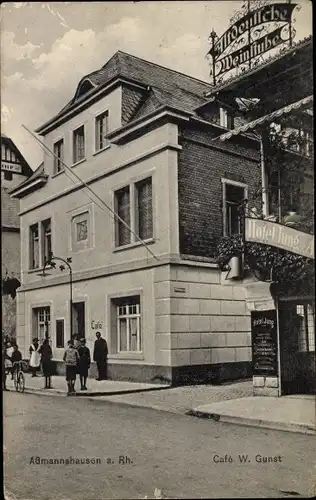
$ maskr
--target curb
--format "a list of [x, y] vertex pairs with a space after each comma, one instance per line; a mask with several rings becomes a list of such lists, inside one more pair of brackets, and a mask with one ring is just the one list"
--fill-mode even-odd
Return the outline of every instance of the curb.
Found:
[[219, 421], [227, 423], [252, 427], [263, 428], [289, 432], [307, 434], [312, 435], [316, 435], [316, 429], [306, 424], [301, 423], [289, 422], [282, 422], [265, 420], [253, 418], [241, 417], [229, 415], [214, 413], [202, 412], [198, 410], [191, 409], [185, 414], [187, 415], [194, 416], [200, 418], [204, 418], [211, 419], [217, 422]]
[[[85, 391], [76, 392], [72, 397], [86, 397], [111, 396], [138, 393], [157, 391], [169, 389], [172, 387], [170, 386], [163, 387], [159, 387], [155, 388], [155, 387], [139, 389], [116, 390], [110, 391], [85, 392]], [[62, 395], [66, 396], [68, 394], [64, 391], [57, 389], [46, 390], [44, 389], [39, 389], [25, 388], [24, 393], [32, 394], [45, 395]], [[8, 389], [8, 392], [17, 392], [14, 390]]]

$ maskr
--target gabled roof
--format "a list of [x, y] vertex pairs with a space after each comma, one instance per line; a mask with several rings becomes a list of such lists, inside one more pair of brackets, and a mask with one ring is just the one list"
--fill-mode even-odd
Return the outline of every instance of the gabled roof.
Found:
[[21, 198], [30, 193], [34, 188], [39, 187], [46, 184], [49, 176], [45, 173], [44, 168], [44, 162], [42, 162], [29, 178], [24, 181], [10, 190], [9, 194], [15, 198]]
[[24, 157], [11, 138], [7, 137], [5, 134], [1, 134], [1, 144], [3, 144], [10, 148], [15, 154], [21, 165], [22, 169], [22, 174], [25, 176], [29, 177], [32, 175], [33, 171], [28, 163], [25, 159]]
[[[102, 68], [83, 77], [79, 83], [73, 99], [54, 117], [36, 131], [40, 132], [50, 124], [72, 110], [78, 105], [107, 85], [120, 78], [136, 84], [142, 85], [145, 91], [151, 88], [155, 89], [156, 95], [163, 105], [169, 105], [187, 112], [193, 112], [194, 109], [206, 102], [205, 94], [211, 90], [211, 84], [174, 70], [154, 63], [118, 50], [112, 57]], [[90, 90], [78, 97], [78, 90], [87, 79], [95, 86]]]

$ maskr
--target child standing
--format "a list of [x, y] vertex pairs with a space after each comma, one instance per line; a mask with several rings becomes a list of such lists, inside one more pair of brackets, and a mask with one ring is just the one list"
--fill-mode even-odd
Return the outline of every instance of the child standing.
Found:
[[79, 355], [77, 349], [74, 348], [74, 344], [73, 340], [68, 340], [68, 348], [65, 350], [63, 358], [66, 366], [66, 379], [68, 387], [68, 391], [67, 396], [76, 393], [74, 388], [76, 379], [77, 368], [79, 360]]

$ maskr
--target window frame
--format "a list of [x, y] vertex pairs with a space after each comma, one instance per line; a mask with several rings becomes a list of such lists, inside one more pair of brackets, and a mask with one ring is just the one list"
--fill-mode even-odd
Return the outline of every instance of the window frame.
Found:
[[[53, 220], [52, 216], [37, 222], [30, 224], [28, 228], [29, 234], [29, 260], [28, 268], [29, 272], [43, 268], [45, 264], [46, 240], [48, 234], [50, 238], [50, 252], [52, 252], [53, 239], [52, 236]], [[33, 241], [38, 241], [38, 264], [37, 266], [33, 264], [34, 260], [34, 248]], [[33, 239], [32, 234], [32, 228], [37, 228], [37, 236], [36, 240]], [[50, 223], [50, 229], [48, 233], [46, 233], [45, 228], [45, 224], [49, 221]], [[49, 257], [49, 249], [47, 252], [47, 257]]]
[[[140, 296], [135, 297], [131, 297], [123, 298], [118, 300], [116, 306], [116, 323], [117, 345], [117, 353], [119, 354], [132, 353], [130, 354], [136, 353], [138, 354], [142, 352], [142, 336], [141, 313], [141, 303]], [[132, 341], [131, 337], [134, 335], [130, 331], [130, 322], [135, 318], [137, 327], [136, 339], [137, 349], [133, 350], [130, 348]], [[121, 350], [121, 320], [126, 320], [126, 350]], [[128, 308], [128, 312], [122, 313], [118, 312], [120, 308]], [[136, 312], [130, 312], [129, 309], [135, 307], [136, 307]], [[134, 304], [131, 301], [136, 298], [138, 299], [138, 303]]]
[[234, 119], [231, 110], [227, 107], [223, 106], [219, 106], [219, 115], [220, 113], [219, 119], [219, 123], [221, 127], [232, 130], [234, 127]]
[[[51, 306], [44, 305], [42, 306], [37, 306], [32, 308], [33, 312], [35, 312], [36, 318], [36, 335], [39, 340], [43, 340], [45, 338], [45, 334], [46, 322], [48, 325], [48, 337], [50, 337], [51, 329], [51, 323], [52, 325], [51, 319], [52, 315], [51, 314]], [[43, 338], [40, 334], [40, 326], [43, 326], [44, 330], [44, 335]], [[40, 317], [41, 311], [43, 314], [43, 318], [41, 321]], [[49, 321], [47, 318], [47, 311], [49, 315]]]
[[242, 188], [244, 189], [244, 199], [248, 199], [248, 186], [245, 182], [236, 181], [226, 178], [221, 178], [222, 190], [222, 214], [223, 232], [223, 236], [230, 236], [232, 235], [228, 234], [227, 227], [227, 212], [226, 187], [228, 185], [230, 185]]
[[[72, 166], [74, 166], [86, 160], [86, 152], [87, 154], [86, 147], [86, 127], [85, 123], [79, 125], [71, 131], [72, 137], [72, 142], [71, 140], [72, 148]], [[77, 134], [80, 129], [83, 129], [83, 141], [84, 147], [83, 145], [84, 151], [84, 156], [80, 158], [76, 158], [76, 150], [75, 139], [78, 134]]]
[[109, 110], [107, 109], [97, 114], [94, 119], [94, 154], [96, 154], [102, 151], [107, 148], [110, 144], [109, 140], [105, 137], [103, 137], [104, 144], [101, 145], [98, 141], [99, 138], [100, 140], [100, 133], [98, 129], [98, 124], [100, 119], [106, 117], [106, 134], [103, 133], [103, 136], [106, 136], [108, 135], [109, 131]]
[[[54, 156], [55, 154], [54, 159], [53, 174], [56, 175], [62, 172], [64, 172], [65, 168], [63, 162], [64, 164], [65, 154], [65, 141], [63, 137], [61, 137], [53, 143], [53, 148]], [[60, 145], [62, 146], [61, 150], [63, 155], [59, 156], [57, 152], [56, 154], [55, 148], [59, 146]], [[58, 156], [58, 158], [55, 157]]]
[[113, 219], [114, 228], [113, 232], [114, 236], [113, 251], [118, 251], [142, 244], [135, 235], [139, 235], [138, 220], [138, 201], [137, 186], [147, 180], [151, 179], [151, 200], [152, 222], [152, 236], [141, 240], [147, 243], [151, 243], [155, 241], [157, 226], [155, 207], [155, 185], [154, 181], [155, 177], [155, 169], [154, 169], [139, 176], [133, 179], [129, 183], [125, 183], [114, 187], [112, 191], [113, 208], [116, 214], [118, 214], [118, 210], [116, 194], [125, 188], [129, 187], [130, 193], [130, 226], [132, 231], [130, 233], [130, 242], [125, 244], [117, 245], [118, 237], [119, 220], [115, 216]]

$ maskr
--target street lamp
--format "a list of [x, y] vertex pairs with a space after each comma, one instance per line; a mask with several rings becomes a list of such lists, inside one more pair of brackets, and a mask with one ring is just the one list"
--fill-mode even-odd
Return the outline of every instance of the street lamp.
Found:
[[45, 262], [41, 276], [45, 277], [49, 274], [44, 271], [49, 266], [55, 269], [56, 267], [56, 261], [60, 261], [64, 263], [59, 266], [59, 270], [63, 271], [66, 269], [65, 264], [69, 271], [69, 281], [70, 289], [69, 287], [70, 307], [70, 338], [72, 338], [73, 330], [72, 304], [73, 302], [73, 289], [72, 291], [73, 284], [72, 269], [71, 265], [72, 259], [70, 256], [65, 259], [61, 258], [62, 257], [54, 256], [51, 252], [49, 258]]

